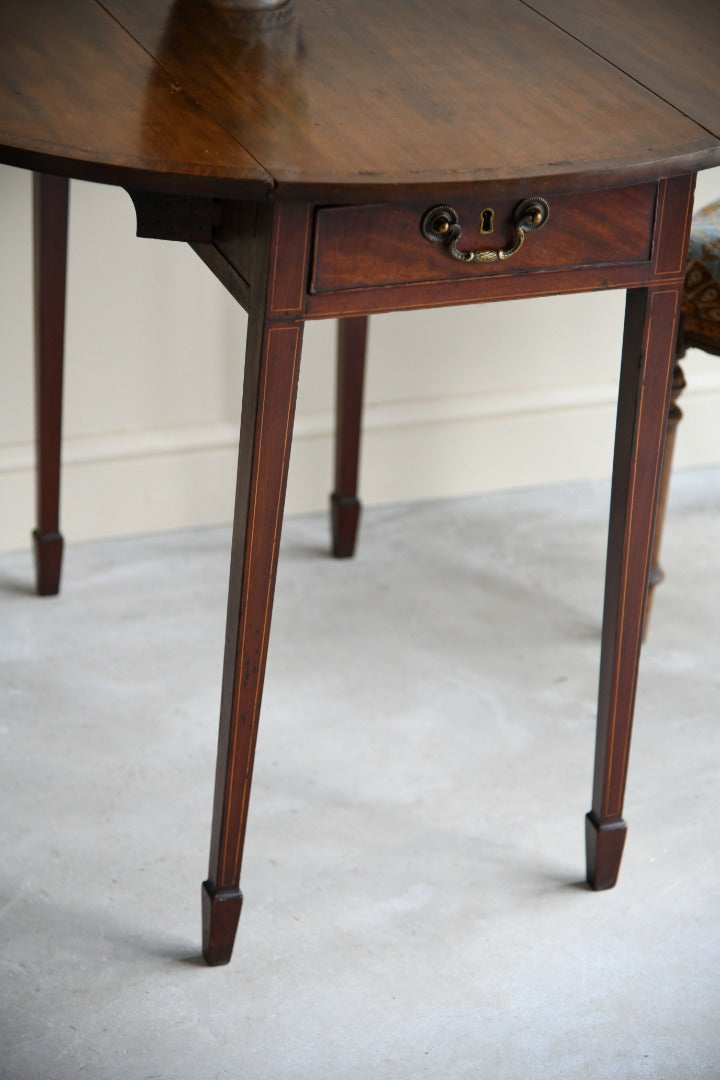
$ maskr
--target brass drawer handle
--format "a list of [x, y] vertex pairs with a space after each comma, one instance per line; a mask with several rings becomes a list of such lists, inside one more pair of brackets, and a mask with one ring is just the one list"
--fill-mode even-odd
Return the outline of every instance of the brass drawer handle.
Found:
[[431, 242], [445, 242], [452, 256], [462, 262], [495, 262], [508, 259], [518, 251], [524, 242], [525, 234], [539, 230], [545, 225], [549, 216], [549, 206], [545, 199], [538, 197], [531, 197], [523, 200], [515, 206], [512, 216], [515, 233], [513, 241], [509, 247], [502, 249], [487, 249], [464, 251], [458, 249], [457, 244], [462, 234], [462, 228], [456, 211], [448, 205], [438, 205], [426, 211], [421, 222], [421, 230], [424, 237]]

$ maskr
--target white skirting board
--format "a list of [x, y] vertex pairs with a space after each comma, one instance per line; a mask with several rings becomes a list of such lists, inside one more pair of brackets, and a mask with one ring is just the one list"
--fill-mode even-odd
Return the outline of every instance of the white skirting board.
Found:
[[[610, 476], [616, 391], [612, 385], [481, 396], [372, 407], [365, 409], [360, 494], [365, 505], [446, 496]], [[238, 434], [233, 424], [215, 424], [67, 440], [63, 453], [61, 526], [68, 542], [227, 522], [232, 515]], [[329, 412], [299, 416], [295, 431], [287, 503], [288, 514], [324, 510], [331, 487], [333, 415]], [[34, 451], [30, 445], [0, 447], [0, 551], [26, 547], [34, 520]], [[706, 374], [692, 382], [681, 403], [687, 419], [681, 426], [676, 459], [678, 467], [720, 462], [720, 370], [716, 378]]]

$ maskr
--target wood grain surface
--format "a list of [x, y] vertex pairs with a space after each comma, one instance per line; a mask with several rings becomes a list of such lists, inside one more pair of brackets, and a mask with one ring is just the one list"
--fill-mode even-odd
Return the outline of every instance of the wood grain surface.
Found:
[[[713, 40], [698, 19], [681, 20], [671, 0], [644, 0], [645, 20], [633, 6], [613, 2], [613, 19], [594, 17], [589, 7], [552, 0], [532, 6], [519, 0], [362, 0], [296, 0], [295, 18], [276, 29], [250, 32], [212, 0], [63, 0], [27, 0], [21, 5], [3, 0], [0, 11], [4, 58], [0, 80], [0, 157], [16, 164], [47, 168], [109, 180], [121, 169], [133, 170], [135, 187], [152, 182], [160, 190], [196, 191], [201, 187], [223, 196], [231, 189], [250, 197], [265, 186], [280, 196], [344, 198], [440, 185], [515, 184], [524, 178], [556, 183], [556, 189], [587, 186], [592, 175], [607, 185], [656, 178], [661, 160], [666, 175], [695, 170], [720, 160], [720, 124], [709, 124], [718, 109], [712, 74], [720, 66], [718, 36]], [[668, 23], [681, 26], [672, 47], [661, 43]], [[701, 58], [698, 65], [684, 61], [671, 79], [678, 51]], [[652, 36], [640, 46], [640, 28]]]
[[77, 177], [162, 190], [216, 191], [221, 179], [229, 192], [260, 196], [271, 186], [270, 177], [225, 130], [175, 81], [149, 55], [95, 0], [0, 0], [0, 160], [10, 164]]
[[[529, 234], [519, 251], [510, 260], [491, 263], [465, 263], [454, 260], [443, 243], [431, 243], [420, 233], [419, 223], [429, 206], [427, 201], [381, 207], [374, 205], [322, 208], [316, 214], [315, 258], [311, 283], [311, 292], [436, 280], [439, 275], [447, 279], [475, 278], [565, 267], [648, 261], [657, 187], [656, 183], [637, 186], [555, 197], [552, 192], [528, 190], [526, 194], [547, 196], [550, 212], [546, 225], [536, 233]], [[481, 204], [477, 198], [462, 198], [453, 202], [464, 230], [459, 245], [462, 250], [495, 249], [508, 246], [513, 238], [512, 214], [516, 198], [489, 198], [496, 220], [491, 234], [480, 234]]]
[[689, 4], [676, 0], [601, 0], [529, 0], [528, 5], [558, 24], [660, 97], [673, 103], [677, 109], [689, 116], [715, 136], [720, 138], [720, 4], [715, 0], [693, 0]]

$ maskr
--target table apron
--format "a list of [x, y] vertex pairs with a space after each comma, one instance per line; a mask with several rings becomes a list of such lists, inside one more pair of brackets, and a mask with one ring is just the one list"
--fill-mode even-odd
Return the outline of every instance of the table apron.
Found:
[[[315, 207], [304, 311], [305, 318], [337, 317], [621, 288], [625, 289], [682, 281], [685, 268], [685, 242], [692, 202], [693, 176], [683, 176], [652, 183], [569, 195], [540, 192], [550, 209], [545, 225], [527, 233], [515, 254], [490, 261], [463, 261], [454, 256], [446, 243], [429, 241], [421, 230], [429, 205], [412, 202], [402, 206]], [[452, 212], [464, 226], [456, 251], [507, 250], [513, 245], [515, 200], [497, 199], [486, 192], [453, 205]], [[487, 235], [480, 232], [484, 221], [492, 225]]]
[[304, 318], [314, 319], [471, 304], [493, 301], [523, 299], [564, 294], [634, 288], [665, 282], [675, 285], [683, 281], [683, 272], [659, 274], [646, 262], [628, 266], [607, 266], [529, 273], [514, 273], [473, 281], [436, 282], [349, 290], [325, 294], [307, 295]]

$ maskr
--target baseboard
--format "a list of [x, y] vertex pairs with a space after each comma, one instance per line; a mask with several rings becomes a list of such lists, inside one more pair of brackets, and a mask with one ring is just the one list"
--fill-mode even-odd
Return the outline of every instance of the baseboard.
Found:
[[[588, 386], [537, 391], [366, 406], [360, 490], [365, 505], [411, 499], [440, 497], [606, 476], [610, 473], [615, 409], [615, 387]], [[217, 424], [66, 440], [63, 458], [62, 527], [68, 542], [230, 521], [232, 511], [238, 436], [235, 424]], [[333, 416], [328, 412], [297, 416], [287, 503], [289, 514], [326, 509], [331, 483]], [[0, 448], [0, 551], [27, 547], [34, 520], [33, 447], [26, 445]], [[720, 463], [720, 379], [706, 377], [695, 382], [682, 399], [689, 422], [682, 425], [678, 449], [678, 465]]]

